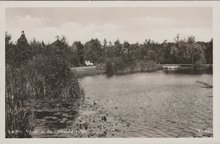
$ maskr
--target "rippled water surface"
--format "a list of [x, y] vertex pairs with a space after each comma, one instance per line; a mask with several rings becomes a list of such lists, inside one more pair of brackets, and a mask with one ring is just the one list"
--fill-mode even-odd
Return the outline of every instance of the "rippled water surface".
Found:
[[203, 84], [198, 82], [199, 81], [212, 85], [212, 75], [206, 74], [200, 75], [178, 74], [167, 74], [161, 71], [160, 72], [148, 73], [140, 73], [109, 77], [102, 75], [89, 77], [85, 77], [79, 81], [84, 88], [86, 95], [86, 97], [92, 99], [111, 113], [130, 124], [125, 132], [121, 133], [121, 137], [201, 137], [208, 133], [208, 134], [212, 133], [213, 118], [212, 103], [212, 94], [213, 96], [212, 88], [205, 88]]

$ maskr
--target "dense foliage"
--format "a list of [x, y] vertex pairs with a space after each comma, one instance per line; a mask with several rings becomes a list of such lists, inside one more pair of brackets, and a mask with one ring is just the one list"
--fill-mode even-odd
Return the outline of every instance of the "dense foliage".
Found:
[[33, 130], [34, 124], [33, 126], [34, 115], [32, 107], [31, 99], [43, 99], [47, 100], [57, 98], [72, 98], [77, 100], [82, 99], [84, 95], [77, 78], [70, 68], [76, 63], [73, 56], [74, 50], [70, 49], [66, 43], [65, 38], [58, 39], [51, 44], [46, 45], [42, 42], [36, 42], [35, 40], [29, 44], [23, 31], [16, 44], [11, 41], [11, 36], [6, 33], [5, 39], [6, 55], [6, 137], [31, 137], [31, 131]]
[[[93, 39], [87, 42], [84, 45], [80, 42], [76, 42], [80, 44], [75, 44], [79, 64], [76, 65], [76, 66], [85, 64], [82, 61], [89, 60], [96, 64], [106, 64], [106, 71], [110, 73], [117, 71], [128, 71], [133, 66], [134, 69], [131, 69], [131, 71], [135, 71], [136, 65], [141, 63], [148, 67], [149, 67], [147, 63], [151, 62], [151, 66], [153, 61], [154, 64], [192, 64], [194, 68], [201, 68], [203, 64], [213, 64], [213, 39], [208, 42], [204, 42], [196, 41], [194, 36], [190, 36], [184, 39], [182, 39], [177, 35], [173, 42], [167, 42], [166, 40], [162, 43], [158, 43], [148, 39], [142, 44], [138, 43], [134, 43], [132, 44], [126, 41], [122, 43], [117, 39], [114, 43], [108, 42], [105, 38], [102, 43], [97, 39]], [[155, 66], [155, 71], [159, 68]], [[152, 71], [148, 69], [144, 69], [147, 71]]]
[[[6, 46], [8, 47], [6, 51], [7, 63], [13, 65], [19, 66], [21, 61], [24, 62], [30, 58], [43, 53], [45, 54], [52, 53], [58, 57], [62, 57], [69, 65], [74, 66], [84, 66], [86, 61], [90, 61], [96, 64], [105, 64], [110, 61], [114, 61], [114, 60], [123, 62], [122, 66], [123, 65], [129, 65], [133, 63], [140, 62], [144, 62], [153, 61], [157, 64], [194, 64], [198, 63], [207, 64], [213, 64], [213, 39], [208, 42], [204, 42], [196, 41], [194, 36], [190, 36], [182, 40], [178, 35], [174, 38], [174, 42], [169, 42], [165, 40], [163, 43], [154, 42], [153, 40], [147, 39], [142, 43], [130, 43], [126, 41], [122, 42], [118, 40], [114, 42], [107, 41], [105, 38], [103, 42], [97, 39], [92, 39], [84, 44], [79, 41], [75, 41], [71, 46], [67, 44], [65, 37], [59, 38], [58, 36], [56, 41], [51, 44], [44, 45], [44, 42], [37, 42], [34, 40], [29, 44], [22, 39], [26, 39], [23, 32], [21, 36], [18, 40], [15, 46], [10, 40], [10, 36], [6, 34]], [[16, 59], [16, 63], [12, 61]], [[23, 45], [22, 47], [19, 45]]]

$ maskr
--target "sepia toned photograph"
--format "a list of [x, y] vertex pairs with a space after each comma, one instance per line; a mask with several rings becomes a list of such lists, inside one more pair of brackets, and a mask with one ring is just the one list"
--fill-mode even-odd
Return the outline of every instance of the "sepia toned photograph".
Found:
[[5, 9], [5, 138], [209, 138], [213, 138], [213, 43], [213, 7], [207, 7], [30, 7], [10, 7]]

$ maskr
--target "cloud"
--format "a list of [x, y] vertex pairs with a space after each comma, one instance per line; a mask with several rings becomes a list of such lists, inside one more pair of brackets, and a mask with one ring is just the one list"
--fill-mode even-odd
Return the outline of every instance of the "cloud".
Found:
[[49, 22], [49, 19], [48, 18], [44, 18], [32, 17], [30, 15], [27, 15], [23, 16], [17, 16], [10, 18], [8, 23], [10, 23], [6, 25], [7, 28], [11, 28], [15, 27], [23, 29], [33, 28], [33, 27], [37, 28], [35, 27], [40, 27], [44, 25], [48, 20]]
[[191, 35], [195, 36], [196, 40], [199, 41], [209, 41], [213, 37], [212, 33], [212, 29], [210, 28], [206, 28], [198, 27], [196, 28], [168, 28], [154, 29], [150, 29], [147, 33], [147, 38], [149, 38], [153, 40], [157, 40], [159, 42], [163, 42], [164, 40], [173, 41], [177, 34], [179, 34], [181, 38], [186, 38], [187, 36], [191, 36]]
[[[12, 40], [16, 41], [18, 38], [20, 34], [21, 30], [24, 30], [27, 38], [31, 40], [34, 38], [40, 41], [52, 42], [55, 40], [55, 36], [58, 35], [64, 35], [67, 39], [71, 45], [74, 41], [79, 40], [83, 42], [85, 42], [91, 39], [92, 38], [97, 38], [101, 40], [105, 39], [103, 38], [107, 38], [110, 40], [115, 40], [122, 37], [126, 37], [126, 34], [121, 27], [116, 25], [107, 23], [108, 24], [98, 25], [91, 23], [87, 25], [83, 25], [72, 22], [66, 23], [58, 27], [52, 27], [48, 26], [44, 27], [40, 27], [35, 25], [31, 25], [24, 27], [25, 23], [27, 22], [23, 21], [24, 24], [23, 27], [18, 27], [8, 28], [7, 31], [13, 35]], [[30, 22], [33, 23], [33, 22], [34, 21]]]
[[130, 21], [130, 25], [131, 23], [134, 27], [136, 23], [136, 25], [138, 25], [151, 28], [161, 28], [174, 27], [179, 26], [180, 22], [181, 21], [178, 21], [172, 18], [162, 17], [153, 17], [148, 16], [144, 17], [139, 17], [131, 18]]
[[24, 16], [20, 16], [12, 17], [7, 23], [7, 31], [12, 34], [12, 40], [16, 41], [19, 37], [22, 30], [24, 30], [28, 39], [31, 40], [34, 38], [37, 40], [46, 42], [53, 42], [56, 35], [64, 35], [67, 39], [70, 45], [74, 42], [79, 40], [85, 42], [93, 38], [97, 38], [102, 41], [105, 38], [113, 42], [118, 39], [122, 41], [126, 40], [132, 43], [135, 42], [142, 42], [146, 39], [149, 38], [155, 41], [161, 42], [164, 40], [173, 41], [174, 37], [178, 34], [185, 36], [189, 35], [193, 35], [199, 40], [207, 41], [211, 39], [212, 35], [212, 28], [194, 26], [185, 21], [180, 20], [180, 21], [173, 18], [165, 17], [148, 17], [150, 16], [142, 17], [134, 17], [126, 20], [122, 23], [118, 23], [114, 21], [100, 24], [92, 23], [83, 24], [72, 21], [66, 22], [58, 26], [51, 26], [47, 23], [55, 22], [47, 18], [32, 17], [29, 15]]

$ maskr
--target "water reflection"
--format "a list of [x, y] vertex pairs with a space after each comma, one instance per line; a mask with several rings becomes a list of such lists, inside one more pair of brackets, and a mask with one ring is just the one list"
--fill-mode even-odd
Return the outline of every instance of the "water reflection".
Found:
[[184, 67], [182, 66], [176, 69], [164, 69], [163, 71], [168, 74], [170, 73], [177, 74], [189, 74], [196, 75], [207, 74], [211, 74], [213, 73], [213, 69], [212, 66], [210, 66], [205, 69], [198, 69], [196, 70], [190, 67]]

